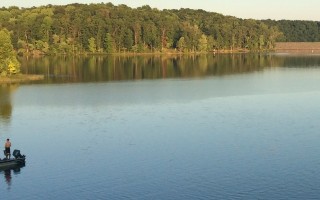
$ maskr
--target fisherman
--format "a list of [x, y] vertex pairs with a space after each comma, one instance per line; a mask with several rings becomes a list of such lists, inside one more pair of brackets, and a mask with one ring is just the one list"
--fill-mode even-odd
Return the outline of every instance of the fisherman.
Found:
[[11, 153], [10, 151], [11, 143], [9, 140], [8, 138], [5, 144], [5, 153], [6, 159], [10, 159]]

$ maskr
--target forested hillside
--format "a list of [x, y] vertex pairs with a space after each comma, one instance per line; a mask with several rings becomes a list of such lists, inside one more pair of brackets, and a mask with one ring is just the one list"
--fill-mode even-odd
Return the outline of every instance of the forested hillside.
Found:
[[277, 41], [282, 42], [319, 42], [320, 40], [320, 22], [312, 21], [302, 21], [294, 20], [296, 21], [285, 20], [281, 20], [277, 21], [273, 20], [264, 20], [263, 22], [269, 26], [275, 26], [279, 28], [279, 29], [283, 34], [277, 40]]
[[201, 10], [184, 9], [176, 10], [159, 10], [146, 6], [134, 9], [123, 5], [115, 6], [109, 2], [99, 4], [72, 4], [64, 6], [56, 6], [50, 5], [41, 7], [25, 8], [12, 7], [0, 9], [0, 29], [5, 28], [10, 31], [13, 47], [21, 54], [62, 54], [133, 52], [206, 52], [224, 50], [231, 51], [257, 51], [273, 49], [276, 41], [287, 42], [311, 42], [320, 41], [320, 22], [309, 21], [269, 20], [263, 20], [241, 19]]
[[115, 6], [109, 2], [99, 4], [72, 4], [64, 6], [58, 6], [50, 5], [41, 7], [25, 8], [12, 7], [0, 9], [0, 29], [5, 28], [10, 31], [14, 48], [21, 54], [54, 54], [103, 53], [126, 52], [203, 52], [225, 50], [269, 50], [274, 48], [275, 41], [281, 33], [273, 24], [251, 19], [245, 20], [201, 10], [182, 9], [178, 10], [159, 10], [145, 6], [134, 9], [123, 5]]

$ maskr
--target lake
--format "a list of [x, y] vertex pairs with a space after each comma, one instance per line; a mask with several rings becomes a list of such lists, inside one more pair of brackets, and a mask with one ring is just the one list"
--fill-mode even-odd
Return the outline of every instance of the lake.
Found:
[[27, 157], [26, 166], [19, 169], [0, 171], [0, 194], [7, 199], [22, 199], [26, 200], [45, 199], [191, 199], [319, 199], [320, 131], [320, 55], [274, 54], [227, 54], [229, 55], [161, 56], [101, 56], [20, 58], [23, 72], [28, 74], [44, 74], [46, 80], [29, 84], [1, 85], [0, 90], [0, 143], [4, 143], [6, 138], [11, 138], [12, 149], [20, 149]]

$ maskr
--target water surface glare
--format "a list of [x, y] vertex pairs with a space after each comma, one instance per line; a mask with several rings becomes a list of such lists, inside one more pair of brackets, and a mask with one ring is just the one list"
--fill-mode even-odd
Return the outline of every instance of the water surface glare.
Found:
[[12, 139], [13, 148], [17, 148], [27, 155], [27, 164], [20, 171], [0, 172], [0, 194], [7, 199], [138, 199], [319, 199], [320, 132], [320, 67], [304, 68], [287, 68], [275, 67], [257, 72], [197, 78], [165, 79], [113, 82], [21, 85], [12, 92], [10, 98], [12, 109], [9, 117], [0, 117], [0, 138], [2, 143], [8, 137]]

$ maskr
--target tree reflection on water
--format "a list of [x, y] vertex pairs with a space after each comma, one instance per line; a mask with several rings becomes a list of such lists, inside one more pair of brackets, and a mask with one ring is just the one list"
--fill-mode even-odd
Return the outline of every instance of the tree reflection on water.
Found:
[[38, 74], [45, 75], [46, 79], [46, 83], [85, 82], [121, 81], [126, 80], [159, 79], [172, 78], [187, 78], [213, 76], [220, 76], [261, 71], [267, 68], [278, 67], [320, 66], [320, 56], [308, 55], [272, 54], [266, 54], [250, 53], [248, 54], [199, 54], [181, 55], [177, 54], [167, 55], [125, 55], [103, 56], [86, 56], [82, 55], [68, 56], [49, 56], [32, 58], [20, 57], [21, 67], [22, 72], [28, 74]]
[[126, 56], [127, 55], [118, 56], [54, 56], [31, 58], [19, 58], [22, 64], [21, 69], [23, 73], [36, 74], [41, 74], [45, 75], [47, 83], [80, 82], [120, 81], [125, 80], [159, 79], [172, 78], [190, 78], [195, 77], [218, 76], [259, 71], [263, 70], [266, 67], [272, 67], [273, 60], [271, 55], [249, 54], [229, 54], [221, 55], [207, 54], [195, 55], [136, 55]]
[[1, 126], [1, 125], [9, 123], [12, 114], [13, 106], [12, 108], [11, 96], [14, 91], [18, 88], [18, 85], [16, 84], [4, 84], [0, 85], [0, 128]]
[[[320, 66], [320, 56], [314, 55], [276, 54], [267, 54], [250, 53], [246, 54], [194, 54], [182, 55], [178, 54], [166, 55], [115, 55], [105, 56], [93, 55], [87, 56], [83, 55], [65, 56], [20, 57], [21, 67], [22, 74], [38, 74], [45, 75], [45, 80], [38, 83], [62, 83], [85, 82], [99, 82], [118, 81], [139, 80], [192, 78], [215, 76], [222, 76], [246, 73], [251, 73], [270, 68], [283, 67], [316, 67]], [[8, 123], [12, 113], [11, 94], [17, 89], [18, 85], [7, 84], [0, 86], [0, 125]]]

